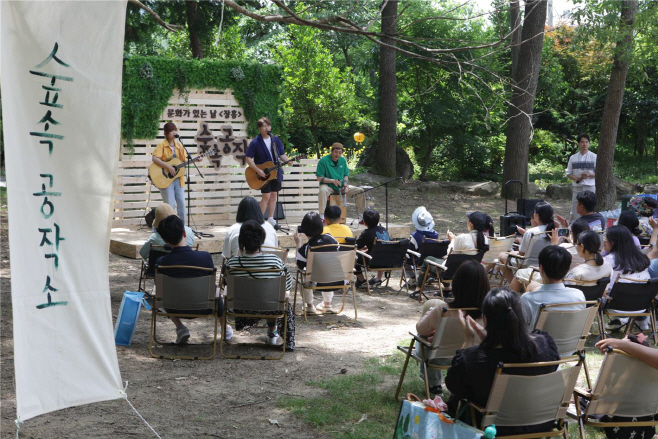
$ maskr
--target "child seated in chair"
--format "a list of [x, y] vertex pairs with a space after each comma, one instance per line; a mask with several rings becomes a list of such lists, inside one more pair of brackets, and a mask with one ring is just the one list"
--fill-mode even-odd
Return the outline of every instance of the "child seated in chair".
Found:
[[[323, 222], [320, 216], [317, 212], [309, 212], [304, 217], [298, 230], [295, 231], [294, 237], [297, 249], [296, 259], [298, 268], [303, 271], [306, 267], [309, 249], [311, 247], [321, 246], [329, 244], [336, 244], [336, 247], [326, 247], [318, 250], [321, 251], [339, 251], [340, 249], [337, 241], [331, 235], [323, 234]], [[313, 289], [303, 289], [303, 300], [306, 305], [306, 314], [314, 315], [320, 312], [327, 313], [334, 313], [332, 303], [334, 291], [322, 291], [323, 301], [316, 307], [313, 303]], [[300, 233], [306, 234], [308, 242], [302, 246]]]
[[[280, 276], [281, 271], [286, 273], [286, 290], [292, 290], [292, 280], [284, 261], [275, 255], [261, 252], [261, 247], [265, 241], [266, 233], [263, 227], [254, 220], [246, 220], [240, 228], [239, 243], [240, 255], [230, 258], [226, 264], [231, 273], [236, 276], [267, 279]], [[284, 320], [279, 318], [277, 329], [277, 319], [267, 319], [267, 344], [275, 346], [281, 342], [280, 334], [283, 332]], [[291, 351], [295, 349], [295, 326], [293, 308], [288, 304], [287, 314], [286, 349]], [[236, 330], [255, 324], [258, 319], [236, 317]], [[235, 313], [254, 314], [278, 314], [278, 311], [251, 311], [235, 309]], [[280, 270], [280, 272], [249, 272], [248, 269], [269, 269]], [[248, 294], [248, 291], [241, 291], [240, 294]], [[240, 272], [241, 268], [246, 270]]]
[[[363, 220], [367, 228], [360, 235], [357, 239], [356, 244], [357, 249], [370, 254], [374, 243], [375, 239], [379, 240], [390, 241], [390, 237], [386, 229], [379, 225], [380, 220], [380, 216], [378, 212], [372, 209], [367, 209], [363, 214]], [[365, 258], [359, 255], [359, 258], [355, 267], [355, 272], [357, 277], [356, 288], [366, 288], [366, 280], [362, 272], [362, 268], [365, 264]], [[371, 286], [376, 286], [382, 283], [383, 271], [378, 271], [376, 276], [368, 281]]]
[[338, 243], [342, 244], [346, 242], [346, 238], [353, 238], [352, 230], [344, 224], [340, 224], [341, 214], [341, 210], [339, 206], [333, 206], [329, 205], [325, 208], [324, 215], [324, 221], [325, 225], [322, 233], [334, 237]]

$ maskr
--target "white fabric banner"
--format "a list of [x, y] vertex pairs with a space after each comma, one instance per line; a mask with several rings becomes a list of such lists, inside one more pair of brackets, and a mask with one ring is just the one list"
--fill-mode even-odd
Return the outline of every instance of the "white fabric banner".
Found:
[[58, 409], [121, 397], [122, 386], [113, 334], [108, 277], [110, 216], [119, 156], [122, 59], [126, 1], [1, 1], [2, 105], [7, 177], [17, 415], [20, 421]]

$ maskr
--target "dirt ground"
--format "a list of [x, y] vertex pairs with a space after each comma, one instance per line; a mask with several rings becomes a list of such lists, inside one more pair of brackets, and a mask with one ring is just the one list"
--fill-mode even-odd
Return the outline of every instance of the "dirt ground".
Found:
[[[362, 291], [357, 292], [358, 320], [354, 324], [353, 304], [349, 298], [344, 313], [337, 316], [314, 317], [306, 324], [298, 317], [296, 331], [297, 349], [279, 361], [226, 360], [219, 355], [212, 361], [174, 361], [151, 358], [148, 349], [150, 314], [142, 310], [132, 346], [116, 347], [122, 379], [130, 384], [127, 389], [129, 400], [163, 438], [280, 438], [320, 438], [328, 436], [276, 406], [275, 401], [283, 395], [316, 397], [323, 391], [305, 384], [310, 379], [335, 377], [344, 369], [350, 374], [362, 371], [366, 358], [390, 355], [398, 342], [407, 338], [420, 314], [421, 305], [389, 287], [383, 294], [367, 295]], [[21, 438], [114, 438], [155, 437], [123, 399], [72, 408], [40, 416], [25, 422], [21, 429]], [[411, 214], [417, 206], [424, 205], [433, 214], [438, 232], [444, 234], [448, 228], [456, 232], [466, 232], [465, 211], [480, 210], [496, 218], [504, 211], [504, 201], [496, 197], [472, 197], [461, 195], [433, 195], [403, 186], [389, 191], [389, 222], [410, 225]], [[15, 390], [13, 352], [10, 266], [7, 233], [7, 207], [0, 208], [0, 245], [1, 255], [0, 278], [0, 336], [1, 410], [0, 437], [5, 438], [15, 435]], [[140, 261], [110, 254], [110, 292], [114, 320], [124, 292], [137, 290]], [[203, 329], [201, 323], [193, 322], [189, 325], [192, 335], [190, 342], [209, 340], [209, 331]], [[384, 222], [384, 190], [371, 191], [370, 206], [380, 211]], [[265, 328], [251, 329], [250, 334], [236, 333], [235, 341], [264, 340]], [[173, 325], [162, 320], [159, 333], [165, 340], [174, 341]], [[558, 213], [567, 214], [569, 199], [554, 204]], [[176, 348], [161, 346], [155, 350], [169, 352]], [[183, 347], [186, 352], [197, 351], [192, 347]], [[391, 419], [391, 431], [396, 420]], [[217, 264], [220, 257], [213, 255]], [[257, 348], [251, 352], [264, 352]]]

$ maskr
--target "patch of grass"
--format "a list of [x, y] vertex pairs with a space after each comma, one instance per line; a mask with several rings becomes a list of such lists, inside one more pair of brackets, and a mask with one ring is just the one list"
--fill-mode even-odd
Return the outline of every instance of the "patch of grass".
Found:
[[[324, 395], [312, 398], [284, 397], [278, 400], [277, 405], [289, 410], [309, 424], [340, 439], [372, 439], [392, 436], [401, 403], [393, 399], [398, 379], [405, 357], [399, 352], [395, 354], [384, 359], [372, 358], [366, 361], [364, 372], [315, 381], [309, 381], [308, 385], [327, 391]], [[405, 382], [404, 388], [419, 395], [423, 393], [422, 381], [418, 379], [418, 370], [415, 363], [410, 363]], [[366, 414], [367, 419], [357, 423]]]
[[[277, 406], [290, 410], [307, 423], [339, 439], [365, 439], [387, 437], [392, 435], [401, 404], [393, 398], [405, 358], [401, 352], [396, 351], [392, 355], [382, 358], [370, 358], [365, 361], [364, 371], [353, 375], [343, 375], [333, 378], [306, 382], [307, 385], [325, 390], [322, 395], [314, 398], [282, 397], [277, 402]], [[424, 386], [418, 375], [418, 365], [411, 359], [400, 394], [414, 393], [422, 398], [424, 394]], [[591, 379], [596, 380], [603, 356], [595, 349], [587, 349], [587, 358]], [[606, 439], [603, 431], [586, 426], [585, 432], [587, 439]], [[570, 437], [579, 437], [578, 427], [575, 421], [568, 419]], [[587, 387], [583, 369], [576, 384], [580, 387]], [[587, 346], [592, 346], [595, 336], [589, 336]], [[408, 345], [409, 340], [401, 340], [398, 345]], [[366, 414], [367, 419], [357, 423]], [[444, 399], [448, 399], [449, 393], [445, 392]]]
[[5, 187], [0, 187], [0, 204], [4, 206], [5, 205], [7, 204], [7, 188]]

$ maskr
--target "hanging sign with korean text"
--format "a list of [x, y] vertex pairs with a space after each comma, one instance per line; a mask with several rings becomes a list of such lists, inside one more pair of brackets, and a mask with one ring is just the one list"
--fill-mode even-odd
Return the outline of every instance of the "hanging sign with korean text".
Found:
[[58, 409], [121, 397], [122, 387], [113, 335], [108, 272], [108, 254], [111, 211], [120, 147], [121, 78], [126, 1], [71, 2], [67, 1], [30, 2], [26, 1], [1, 2], [2, 48], [2, 108], [7, 180], [17, 418], [22, 421]]

